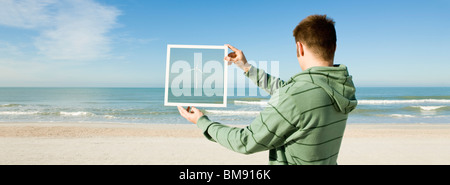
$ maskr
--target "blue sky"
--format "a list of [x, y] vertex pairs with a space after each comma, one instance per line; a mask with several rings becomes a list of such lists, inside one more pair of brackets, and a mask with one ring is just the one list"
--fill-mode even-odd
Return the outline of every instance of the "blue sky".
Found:
[[301, 71], [296, 58], [295, 46], [292, 31], [301, 20], [310, 14], [326, 14], [335, 20], [338, 39], [335, 63], [347, 64], [356, 86], [450, 86], [450, 1], [441, 0], [429, 1], [263, 1], [177, 1], [119, 0], [15, 0], [0, 0], [0, 86], [105, 87], [160, 87], [164, 86], [166, 53], [167, 44], [220, 45], [228, 43], [244, 51], [248, 60], [261, 61], [279, 61], [280, 77], [286, 79]]

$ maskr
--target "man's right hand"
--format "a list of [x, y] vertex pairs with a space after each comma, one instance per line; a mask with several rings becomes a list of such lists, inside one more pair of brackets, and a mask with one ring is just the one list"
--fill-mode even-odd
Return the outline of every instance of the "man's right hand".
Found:
[[234, 52], [229, 53], [228, 56], [224, 57], [224, 60], [228, 61], [228, 65], [232, 65], [230, 64], [233, 63], [246, 72], [251, 68], [251, 66], [247, 61], [242, 51], [237, 49], [234, 47], [228, 44], [224, 45], [226, 46], [232, 50]]

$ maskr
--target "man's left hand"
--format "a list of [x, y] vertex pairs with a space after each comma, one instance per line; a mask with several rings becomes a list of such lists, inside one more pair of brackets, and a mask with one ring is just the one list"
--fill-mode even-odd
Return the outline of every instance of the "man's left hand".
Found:
[[181, 116], [188, 120], [189, 121], [195, 124], [197, 124], [198, 119], [204, 115], [201, 111], [194, 107], [188, 107], [187, 110], [180, 106], [177, 106]]

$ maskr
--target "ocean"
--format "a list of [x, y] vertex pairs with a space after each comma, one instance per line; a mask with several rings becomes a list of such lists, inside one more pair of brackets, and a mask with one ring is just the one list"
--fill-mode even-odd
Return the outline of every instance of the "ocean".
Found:
[[[170, 123], [191, 124], [180, 116], [176, 107], [164, 107], [164, 88], [36, 88], [12, 88], [2, 87], [0, 91], [0, 122], [103, 122], [126, 123], [138, 123], [149, 124], [160, 123], [165, 124]], [[357, 91], [358, 107], [349, 115], [348, 124], [372, 123], [419, 123], [450, 124], [450, 87], [359, 87]], [[250, 124], [255, 117], [266, 107], [269, 96], [250, 96], [247, 88], [245, 96], [228, 96], [228, 105], [224, 108], [216, 108], [200, 107], [212, 120], [227, 124]], [[229, 93], [238, 94], [236, 89], [229, 89]]]

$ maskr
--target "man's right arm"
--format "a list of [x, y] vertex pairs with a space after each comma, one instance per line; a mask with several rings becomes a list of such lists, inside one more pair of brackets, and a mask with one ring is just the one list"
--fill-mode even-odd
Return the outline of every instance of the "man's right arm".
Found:
[[242, 51], [228, 44], [226, 46], [230, 48], [233, 52], [228, 54], [224, 59], [225, 60], [229, 62], [229, 66], [232, 62], [233, 63], [244, 71], [246, 76], [252, 80], [257, 86], [261, 88], [267, 92], [271, 95], [279, 88], [283, 86], [286, 82], [285, 82], [279, 78], [271, 76], [272, 75], [268, 74], [263, 70], [257, 68], [249, 64], [246, 59], [245, 56]]
[[264, 90], [271, 95], [278, 89], [282, 87], [286, 82], [277, 77], [273, 77], [273, 76], [265, 72], [264, 70], [251, 66], [247, 72], [245, 72], [245, 76], [246, 76], [250, 79], [259, 87]]

